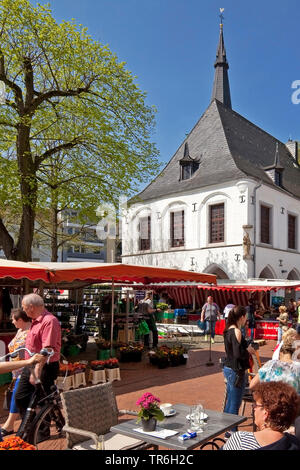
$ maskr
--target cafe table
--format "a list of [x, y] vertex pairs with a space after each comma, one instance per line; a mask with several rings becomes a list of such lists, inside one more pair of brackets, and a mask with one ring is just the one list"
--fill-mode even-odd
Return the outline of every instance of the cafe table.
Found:
[[137, 428], [141, 428], [141, 422], [137, 423], [135, 419], [122, 422], [112, 427], [110, 431], [138, 439], [151, 444], [174, 450], [191, 450], [209, 441], [234, 427], [246, 421], [247, 417], [220, 412], [207, 409], [203, 410], [208, 416], [203, 427], [203, 432], [197, 434], [197, 438], [182, 441], [177, 438], [186, 432], [189, 427], [189, 422], [186, 418], [190, 410], [190, 406], [183, 404], [177, 404], [172, 407], [177, 412], [173, 416], [167, 417], [162, 421], [157, 423], [157, 427], [179, 432], [175, 435], [164, 439], [156, 437], [136, 431]]

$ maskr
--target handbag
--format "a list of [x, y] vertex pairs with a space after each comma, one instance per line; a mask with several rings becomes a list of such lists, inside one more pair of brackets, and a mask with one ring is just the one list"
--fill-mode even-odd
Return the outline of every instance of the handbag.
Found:
[[204, 320], [203, 322], [199, 320], [197, 322], [197, 327], [198, 325], [199, 329], [205, 331], [206, 327], [206, 323]]
[[9, 411], [10, 409], [13, 392], [15, 381], [13, 380], [10, 384], [8, 388], [5, 392], [4, 394], [3, 409]]
[[139, 333], [141, 336], [146, 335], [150, 333], [150, 330], [148, 325], [146, 321], [144, 320], [142, 320], [139, 325], [138, 329]]

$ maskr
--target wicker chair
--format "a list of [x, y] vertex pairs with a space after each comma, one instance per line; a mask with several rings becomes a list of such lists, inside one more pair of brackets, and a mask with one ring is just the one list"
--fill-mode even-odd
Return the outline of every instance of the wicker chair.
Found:
[[67, 449], [80, 450], [94, 450], [101, 446], [101, 440], [103, 435], [105, 450], [139, 450], [148, 448], [154, 446], [133, 438], [110, 432], [110, 428], [118, 423], [118, 416], [124, 414], [138, 415], [134, 412], [125, 410], [118, 410], [112, 384], [109, 382], [85, 388], [67, 391], [62, 393], [62, 401], [66, 422], [66, 424], [63, 429], [66, 433]]

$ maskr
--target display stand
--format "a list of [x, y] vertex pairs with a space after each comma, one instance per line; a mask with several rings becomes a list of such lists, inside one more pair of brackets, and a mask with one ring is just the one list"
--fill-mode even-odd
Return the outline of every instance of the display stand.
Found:
[[106, 373], [104, 369], [102, 370], [98, 370], [98, 371], [90, 369], [88, 381], [95, 385], [99, 383], [105, 383], [106, 381]]
[[213, 360], [212, 362], [211, 351], [211, 331], [212, 333], [211, 325], [212, 321], [210, 320], [212, 319], [208, 320], [210, 324], [210, 332], [209, 339], [210, 337], [209, 342], [209, 358], [207, 364], [206, 362], [206, 366], [213, 366], [214, 364]]

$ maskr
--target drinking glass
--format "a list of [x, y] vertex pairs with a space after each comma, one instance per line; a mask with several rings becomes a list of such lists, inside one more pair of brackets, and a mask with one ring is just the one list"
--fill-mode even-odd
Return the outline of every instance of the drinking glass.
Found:
[[200, 410], [198, 405], [195, 405], [190, 408], [190, 430], [192, 431], [201, 432], [203, 431], [201, 425], [201, 419]]

